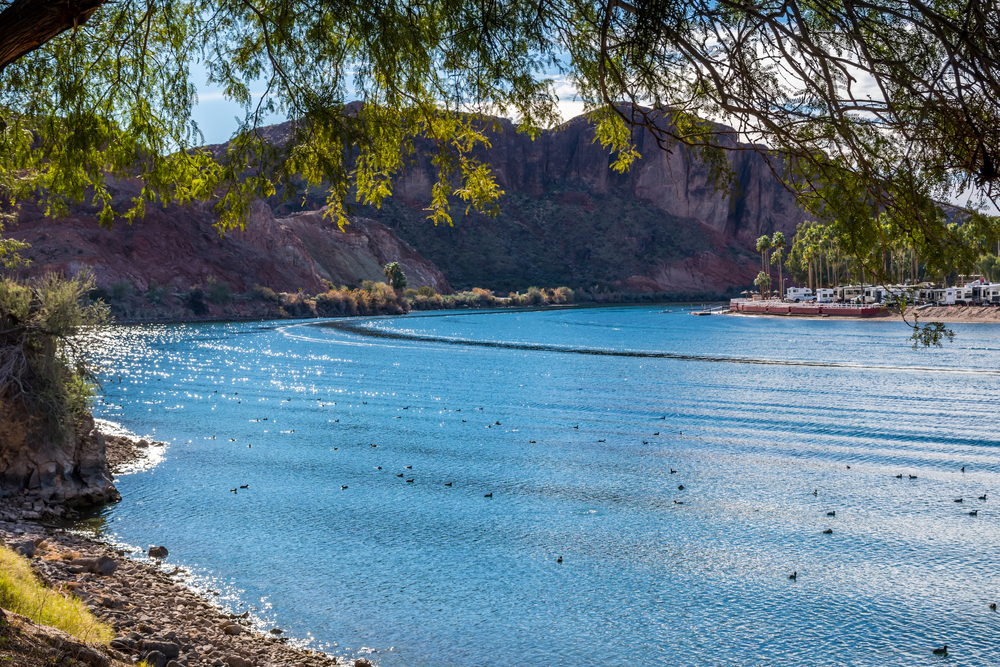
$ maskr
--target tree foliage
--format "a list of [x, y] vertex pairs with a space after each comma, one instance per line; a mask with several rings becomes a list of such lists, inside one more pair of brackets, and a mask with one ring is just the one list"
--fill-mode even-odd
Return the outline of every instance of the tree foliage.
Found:
[[[436, 223], [449, 223], [452, 201], [494, 213], [501, 191], [490, 168], [476, 159], [494, 115], [512, 116], [529, 135], [558, 121], [552, 76], [562, 76], [576, 87], [617, 170], [625, 170], [637, 158], [632, 133], [647, 130], [665, 151], [682, 146], [703, 158], [722, 186], [731, 175], [729, 152], [761, 151], [774, 172], [819, 221], [841, 224], [848, 253], [863, 255], [873, 245], [904, 237], [930, 266], [943, 266], [962, 253], [961, 240], [935, 203], [970, 189], [979, 204], [998, 197], [1000, 153], [1000, 12], [994, 0], [887, 0], [815, 2], [811, 0], [502, 0], [486, 3], [463, 0], [212, 0], [0, 0], [0, 188], [9, 200], [39, 192], [54, 213], [65, 211], [66, 201], [88, 199], [99, 208], [102, 224], [137, 219], [152, 202], [216, 199], [221, 230], [241, 225], [253, 197], [322, 187], [340, 222], [351, 200], [379, 204], [391, 193], [393, 178], [405, 166], [415, 134], [434, 139], [438, 174], [428, 215]], [[191, 113], [197, 94], [190, 75], [195, 62], [207, 68], [211, 83], [244, 109], [227, 150], [198, 149], [201, 138]], [[105, 179], [139, 175], [143, 191], [131, 201], [113, 201]], [[275, 113], [290, 120], [278, 133], [260, 132], [262, 121]]]
[[398, 262], [392, 262], [385, 265], [383, 272], [392, 288], [397, 291], [405, 289], [407, 285], [407, 279]]

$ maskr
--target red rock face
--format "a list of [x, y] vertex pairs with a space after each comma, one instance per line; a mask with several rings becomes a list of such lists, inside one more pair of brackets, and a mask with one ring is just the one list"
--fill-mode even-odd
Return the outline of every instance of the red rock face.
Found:
[[[701, 296], [741, 290], [752, 282], [760, 266], [754, 246], [757, 237], [779, 230], [791, 241], [796, 225], [806, 218], [762, 154], [735, 149], [730, 156], [736, 187], [717, 191], [703, 162], [681, 145], [663, 152], [648, 133], [636, 129], [634, 140], [641, 157], [625, 175], [609, 170], [611, 158], [594, 138], [593, 127], [581, 116], [531, 140], [507, 120], [498, 120], [500, 130], [487, 132], [492, 146], [479, 151], [478, 158], [492, 166], [499, 185], [505, 191], [498, 219], [463, 212], [460, 203], [453, 209], [454, 227], [431, 225], [425, 210], [436, 175], [430, 160], [436, 149], [428, 142], [417, 140], [415, 158], [396, 180], [394, 195], [380, 210], [365, 206], [343, 232], [317, 211], [323, 204], [322, 193], [309, 195], [297, 212], [277, 198], [254, 206], [245, 230], [220, 237], [211, 225], [216, 219], [209, 206], [150, 208], [145, 218], [131, 227], [119, 223], [112, 232], [98, 228], [92, 210], [78, 206], [67, 220], [54, 220], [26, 204], [19, 224], [6, 232], [33, 244], [31, 274], [49, 271], [72, 273], [85, 264], [93, 267], [100, 286], [126, 280], [144, 291], [151, 280], [185, 290], [213, 276], [241, 293], [259, 284], [277, 291], [323, 292], [325, 279], [339, 285], [382, 279], [382, 265], [398, 260], [413, 287], [428, 285], [441, 292], [476, 286], [508, 291], [533, 285], [662, 292]], [[269, 139], [279, 144], [288, 134], [288, 123], [263, 129]], [[137, 190], [135, 183], [116, 182], [115, 197], [131, 197]]]
[[339, 284], [357, 284], [364, 280], [383, 280], [382, 267], [390, 261], [399, 261], [414, 288], [427, 284], [444, 293], [451, 291], [447, 281], [438, 269], [377, 222], [354, 217], [343, 233], [316, 211], [277, 220], [265, 203], [256, 203], [244, 230], [220, 236], [211, 224], [217, 219], [209, 206], [149, 208], [144, 218], [131, 226], [120, 222], [111, 230], [102, 229], [84, 208], [63, 219], [48, 218], [33, 204], [25, 204], [18, 224], [9, 228], [9, 236], [33, 244], [27, 255], [33, 261], [21, 274], [38, 275], [48, 272], [73, 274], [86, 264], [93, 268], [98, 285], [107, 286], [119, 281], [129, 281], [138, 291], [146, 291], [151, 281], [183, 291], [197, 284], [204, 286], [209, 275], [229, 284], [233, 291], [246, 292], [258, 284], [279, 291], [317, 293], [326, 290], [323, 278]]

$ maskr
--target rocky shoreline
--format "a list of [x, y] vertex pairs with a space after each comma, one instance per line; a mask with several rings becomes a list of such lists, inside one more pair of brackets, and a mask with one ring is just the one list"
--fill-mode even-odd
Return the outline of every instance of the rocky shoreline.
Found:
[[[80, 598], [95, 615], [114, 629], [116, 636], [109, 646], [82, 643], [55, 629], [40, 626], [9, 612], [0, 611], [0, 634], [16, 631], [8, 644], [0, 643], [0, 657], [22, 645], [22, 655], [14, 654], [14, 666], [52, 664], [69, 656], [76, 667], [109, 667], [143, 661], [151, 667], [327, 667], [338, 664], [368, 667], [371, 663], [365, 658], [349, 660], [287, 645], [282, 631], [276, 627], [263, 634], [253, 630], [248, 611], [239, 615], [230, 613], [183, 584], [177, 576], [184, 573], [179, 567], [168, 573], [162, 569], [163, 559], [154, 557], [148, 562], [130, 559], [125, 551], [78, 534], [52, 523], [73, 513], [73, 509], [26, 496], [5, 498], [0, 506], [0, 543], [30, 559], [33, 570], [48, 587]], [[108, 463], [113, 470], [141, 458], [159, 443], [106, 434]], [[169, 554], [153, 549], [149, 556]]]

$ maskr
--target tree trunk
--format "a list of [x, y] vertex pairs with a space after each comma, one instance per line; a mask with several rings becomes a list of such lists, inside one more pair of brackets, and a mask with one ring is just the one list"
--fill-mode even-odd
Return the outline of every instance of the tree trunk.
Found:
[[28, 53], [38, 48], [65, 31], [78, 27], [87, 21], [90, 17], [107, 0], [16, 0], [0, 13], [0, 71], [8, 65]]

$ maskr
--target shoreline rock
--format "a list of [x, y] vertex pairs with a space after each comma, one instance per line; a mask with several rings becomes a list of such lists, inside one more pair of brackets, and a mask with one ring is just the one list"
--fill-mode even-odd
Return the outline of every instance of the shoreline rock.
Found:
[[30, 541], [36, 548], [30, 562], [33, 569], [46, 586], [69, 593], [82, 600], [95, 615], [114, 629], [117, 637], [106, 647], [90, 645], [96, 654], [83, 661], [94, 667], [107, 667], [114, 662], [132, 662], [142, 659], [157, 667], [324, 667], [357, 663], [366, 659], [351, 660], [286, 645], [286, 638], [254, 630], [248, 614], [232, 614], [203, 598], [153, 565], [127, 558], [125, 552], [61, 529], [28, 523], [1, 521], [0, 539], [7, 547]]

